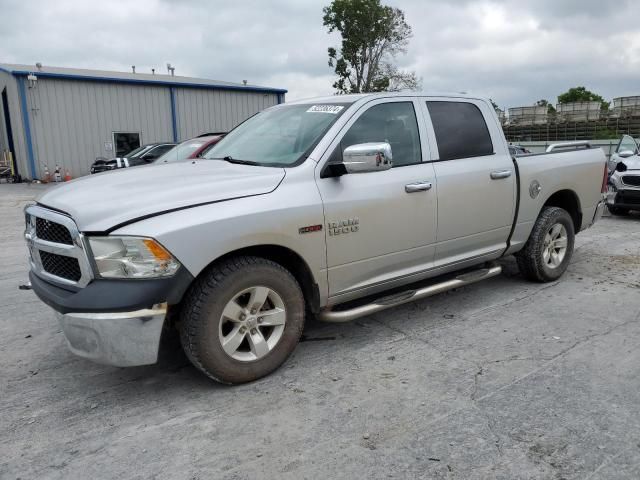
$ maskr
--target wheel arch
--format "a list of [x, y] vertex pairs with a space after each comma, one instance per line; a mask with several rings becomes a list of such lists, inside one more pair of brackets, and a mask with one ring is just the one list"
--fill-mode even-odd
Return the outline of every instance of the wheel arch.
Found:
[[294, 277], [301, 287], [306, 304], [314, 314], [320, 312], [320, 293], [318, 284], [317, 284], [309, 266], [302, 256], [290, 248], [274, 244], [265, 244], [242, 247], [228, 252], [220, 256], [211, 262], [198, 274], [197, 278], [203, 275], [213, 266], [223, 261], [233, 257], [244, 256], [253, 256], [267, 259], [277, 263], [289, 271]]
[[575, 191], [568, 189], [563, 189], [555, 192], [549, 196], [541, 208], [548, 207], [558, 207], [567, 211], [573, 220], [574, 230], [577, 234], [581, 229], [583, 215], [579, 198]]

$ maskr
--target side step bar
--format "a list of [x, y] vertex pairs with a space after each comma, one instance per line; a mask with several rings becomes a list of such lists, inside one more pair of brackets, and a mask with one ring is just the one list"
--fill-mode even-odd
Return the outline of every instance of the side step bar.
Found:
[[494, 264], [487, 267], [459, 275], [453, 279], [431, 285], [421, 288], [400, 293], [377, 299], [371, 303], [345, 310], [333, 311], [329, 309], [321, 311], [318, 315], [318, 319], [325, 322], [334, 323], [343, 323], [406, 303], [421, 299], [456, 288], [472, 284], [491, 277], [498, 276], [502, 271], [502, 266]]

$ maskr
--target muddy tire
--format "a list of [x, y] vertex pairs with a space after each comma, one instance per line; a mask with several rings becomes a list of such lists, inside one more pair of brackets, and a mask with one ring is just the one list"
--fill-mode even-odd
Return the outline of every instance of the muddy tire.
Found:
[[190, 361], [200, 370], [212, 379], [225, 384], [238, 384], [252, 381], [267, 375], [282, 365], [298, 344], [303, 330], [305, 318], [305, 303], [300, 287], [292, 274], [280, 265], [267, 259], [250, 256], [243, 256], [227, 260], [211, 268], [197, 279], [186, 295], [183, 305], [179, 327], [182, 346]]
[[535, 223], [529, 238], [524, 248], [515, 255], [519, 269], [523, 276], [530, 280], [540, 282], [550, 282], [558, 279], [566, 270], [570, 262], [574, 247], [575, 236], [573, 220], [566, 210], [556, 207], [544, 207]]

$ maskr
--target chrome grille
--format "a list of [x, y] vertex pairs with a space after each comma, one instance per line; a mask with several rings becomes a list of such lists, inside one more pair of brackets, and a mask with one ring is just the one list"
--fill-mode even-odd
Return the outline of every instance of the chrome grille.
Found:
[[640, 175], [635, 175], [637, 176], [631, 175], [625, 175], [627, 176], [622, 176], [622, 183], [626, 185], [631, 186], [640, 187]]
[[40, 250], [39, 254], [44, 271], [58, 277], [67, 279], [76, 282], [80, 280], [81, 276], [81, 272], [78, 260], [76, 258], [59, 255]]
[[36, 218], [36, 234], [38, 238], [56, 243], [60, 243], [68, 245], [73, 245], [73, 241], [70, 233], [68, 229], [62, 225], [42, 218]]
[[92, 277], [91, 268], [84, 249], [83, 235], [79, 231], [74, 221], [68, 216], [33, 204], [25, 209], [26, 228], [25, 235], [30, 254], [30, 262], [32, 271], [41, 278], [60, 284], [81, 287], [87, 286]]

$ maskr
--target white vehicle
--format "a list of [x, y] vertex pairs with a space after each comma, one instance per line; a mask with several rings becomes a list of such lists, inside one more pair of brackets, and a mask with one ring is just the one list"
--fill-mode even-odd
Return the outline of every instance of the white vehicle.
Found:
[[627, 215], [630, 210], [640, 210], [640, 163], [639, 148], [637, 143], [630, 135], [624, 135], [618, 145], [616, 151], [611, 157], [609, 164], [610, 175], [607, 199], [607, 207], [611, 214], [616, 215]]
[[543, 282], [559, 279], [571, 260], [575, 234], [593, 224], [603, 212], [607, 173], [604, 153], [583, 143], [558, 145], [552, 153], [512, 157], [493, 106], [487, 100], [466, 95], [366, 94], [323, 97], [273, 106], [238, 126], [200, 159], [118, 171], [110, 175], [85, 178], [46, 192], [26, 212], [26, 238], [31, 254], [30, 280], [35, 293], [56, 311], [72, 352], [95, 361], [120, 366], [156, 363], [162, 329], [178, 328], [184, 349], [194, 365], [211, 378], [227, 383], [242, 383], [265, 376], [282, 364], [297, 345], [308, 313], [328, 322], [342, 322], [500, 274], [498, 259], [514, 253], [524, 277]]

